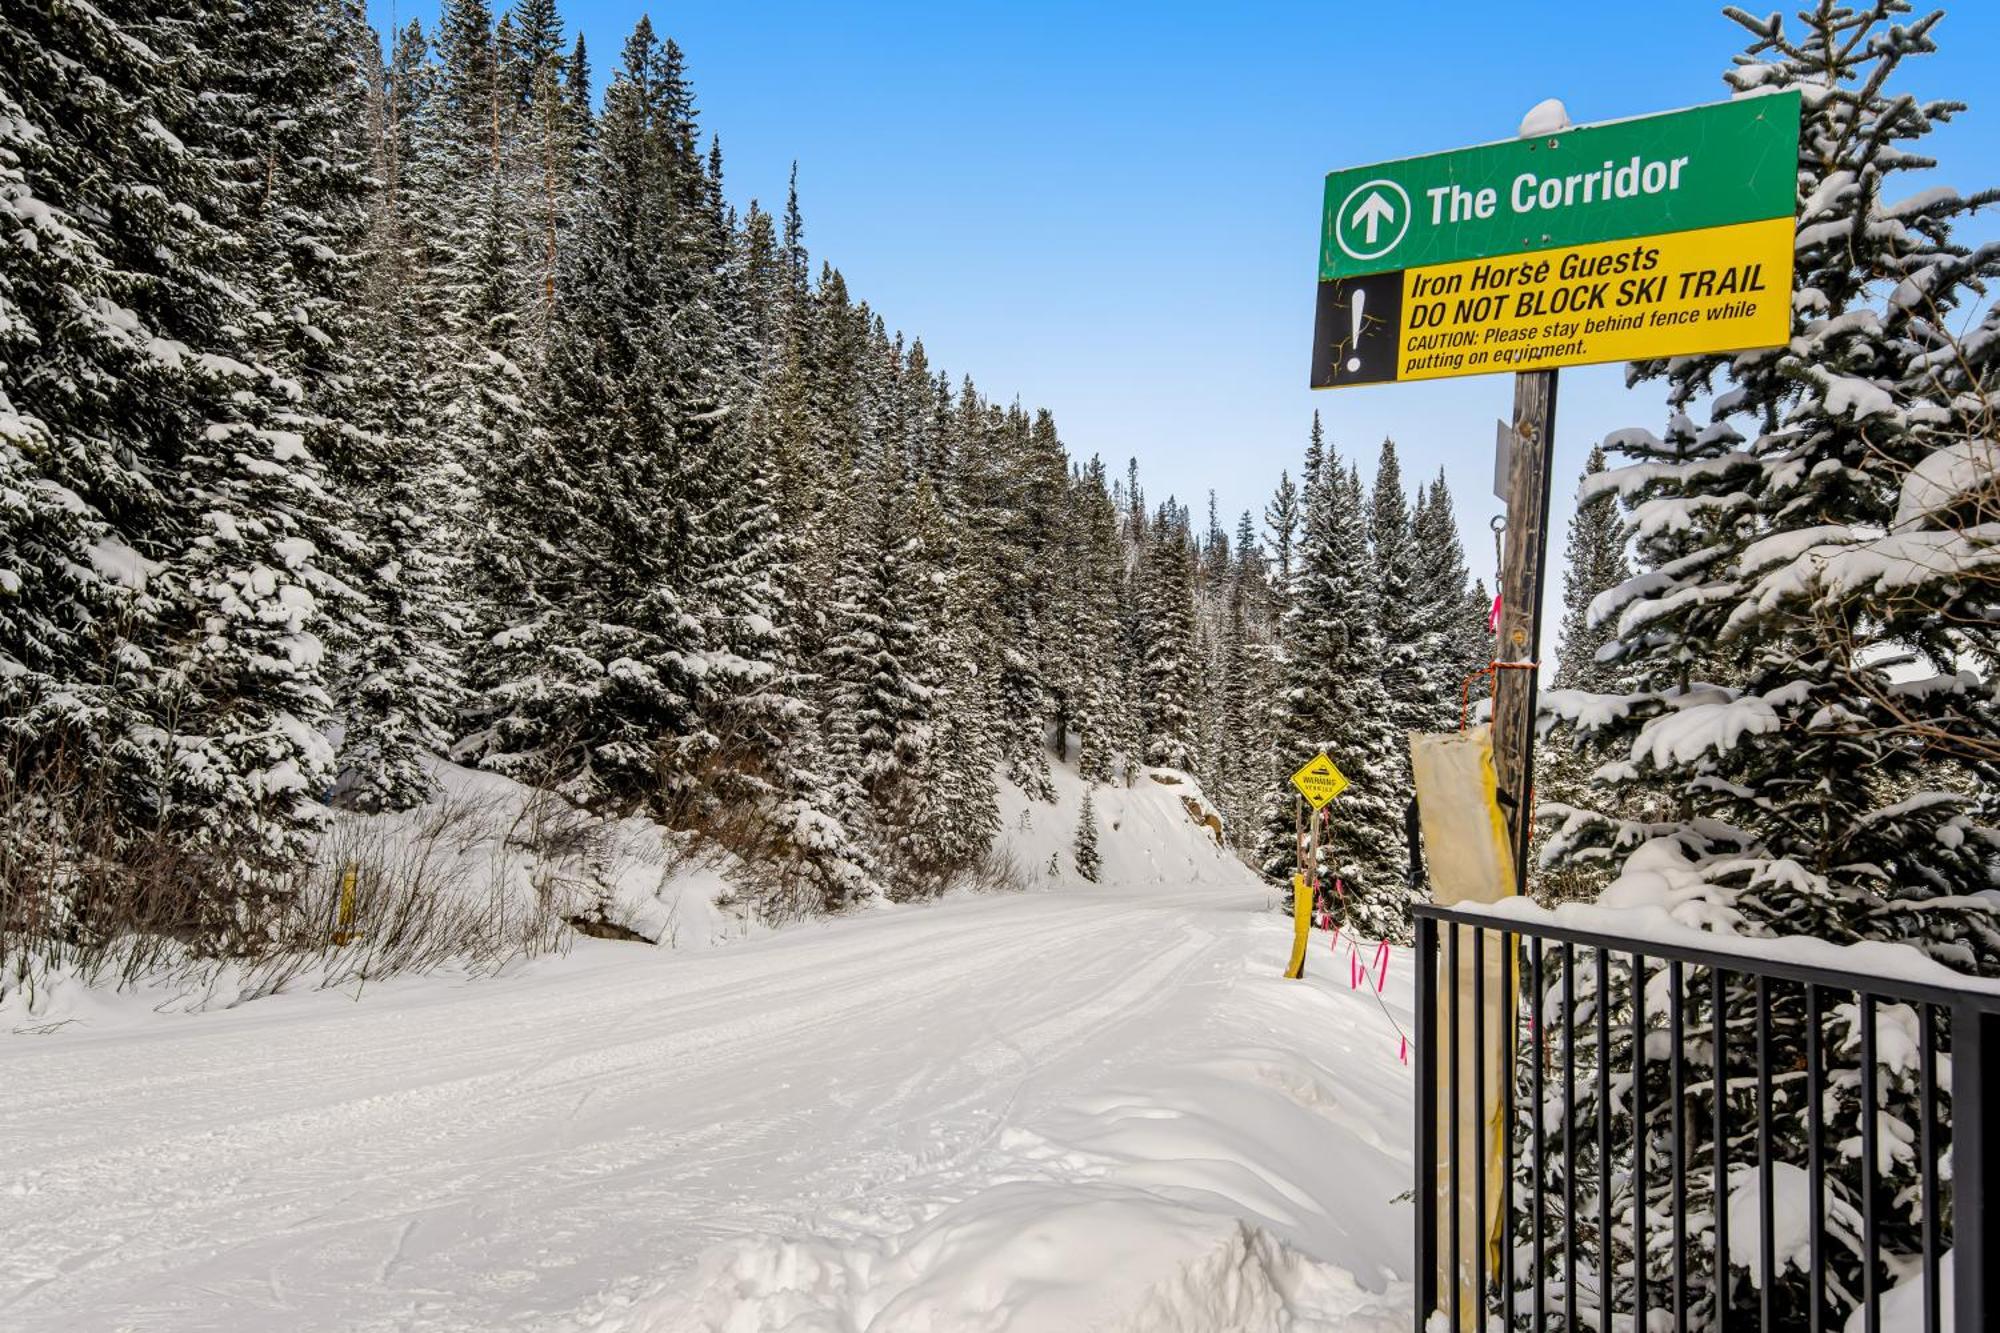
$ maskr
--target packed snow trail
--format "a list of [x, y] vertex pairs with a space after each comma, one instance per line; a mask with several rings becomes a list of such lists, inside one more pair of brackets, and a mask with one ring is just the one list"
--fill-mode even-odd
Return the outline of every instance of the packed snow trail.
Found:
[[[0, 1326], [12, 1330], [179, 1329], [962, 1329], [1387, 1327], [1406, 1318], [1408, 1246], [1408, 1074], [1376, 998], [1333, 972], [1323, 936], [1307, 984], [1277, 981], [1286, 935], [1263, 890], [1240, 877], [1231, 885], [997, 895], [841, 919], [698, 955], [596, 942], [499, 980], [395, 982], [360, 1000], [324, 993], [0, 1044]], [[1407, 1024], [1407, 976], [1391, 975], [1387, 1007]]]

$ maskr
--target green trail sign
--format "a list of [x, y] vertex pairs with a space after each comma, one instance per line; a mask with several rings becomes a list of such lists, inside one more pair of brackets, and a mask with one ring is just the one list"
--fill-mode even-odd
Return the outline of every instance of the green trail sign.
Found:
[[1314, 388], [1769, 346], [1787, 337], [1801, 94], [1792, 91], [1335, 172], [1326, 179], [1320, 243], [1318, 307], [1312, 370]]

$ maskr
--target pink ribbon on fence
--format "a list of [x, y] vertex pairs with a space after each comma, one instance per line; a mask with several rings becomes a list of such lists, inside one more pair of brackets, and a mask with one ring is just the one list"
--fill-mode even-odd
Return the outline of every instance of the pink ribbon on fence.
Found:
[[1502, 616], [1502, 595], [1495, 594], [1489, 616], [1489, 633], [1497, 633], [1499, 628]]
[[[1379, 996], [1384, 991], [1391, 950], [1388, 940], [1384, 939], [1378, 945], [1373, 964], [1364, 965], [1360, 959], [1358, 950], [1350, 941], [1350, 989], [1358, 989], [1362, 981], [1369, 979], [1370, 967], [1377, 971], [1372, 983]], [[1334, 944], [1338, 947], [1338, 933], [1336, 932]]]

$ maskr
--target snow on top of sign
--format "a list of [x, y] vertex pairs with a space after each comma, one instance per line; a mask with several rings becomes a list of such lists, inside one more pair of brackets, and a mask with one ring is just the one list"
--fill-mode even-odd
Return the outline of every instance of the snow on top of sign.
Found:
[[1558, 133], [1569, 128], [1572, 123], [1564, 104], [1560, 99], [1550, 98], [1539, 102], [1529, 110], [1521, 121], [1518, 132], [1520, 137], [1529, 138]]

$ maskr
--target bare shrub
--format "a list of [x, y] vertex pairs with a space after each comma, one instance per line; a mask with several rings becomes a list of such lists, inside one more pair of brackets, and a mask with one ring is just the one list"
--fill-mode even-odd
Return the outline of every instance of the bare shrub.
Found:
[[31, 781], [18, 780], [21, 766], [0, 766], [0, 999], [22, 991], [32, 1012], [40, 988], [57, 977], [120, 989], [141, 984], [190, 992], [206, 1003], [235, 1003], [301, 986], [332, 987], [452, 965], [486, 973], [516, 958], [563, 950], [571, 937], [566, 921], [580, 899], [568, 867], [590, 861], [589, 824], [532, 801], [524, 810], [502, 797], [451, 793], [401, 816], [330, 818], [308, 862], [272, 878], [253, 903], [238, 903], [229, 919], [218, 923], [202, 891], [211, 880], [203, 860], [156, 838], [112, 835], [108, 804], [84, 774], [43, 764]]
[[215, 910], [201, 892], [210, 867], [157, 833], [120, 826], [107, 765], [82, 765], [62, 742], [39, 745], [17, 736], [0, 764], [0, 998], [15, 989], [31, 992], [51, 969], [78, 976], [91, 983], [124, 983], [153, 968], [171, 966], [193, 948], [221, 946]]

